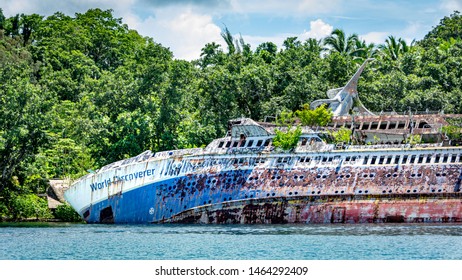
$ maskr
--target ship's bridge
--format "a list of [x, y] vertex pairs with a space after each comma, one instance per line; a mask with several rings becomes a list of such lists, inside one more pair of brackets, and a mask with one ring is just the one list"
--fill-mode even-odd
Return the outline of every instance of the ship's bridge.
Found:
[[229, 120], [229, 131], [231, 134], [232, 139], [240, 139], [244, 137], [266, 137], [271, 135], [263, 126], [251, 119], [247, 118], [238, 118], [240, 119]]

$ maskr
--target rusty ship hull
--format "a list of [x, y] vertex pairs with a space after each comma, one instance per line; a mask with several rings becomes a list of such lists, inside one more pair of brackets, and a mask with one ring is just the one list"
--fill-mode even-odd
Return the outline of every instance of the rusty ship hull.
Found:
[[[310, 103], [312, 108], [326, 104], [333, 114], [330, 124], [323, 128], [302, 126], [298, 143], [288, 152], [271, 145], [277, 131], [287, 129], [268, 123], [259, 123], [247, 118], [231, 120], [226, 137], [213, 140], [207, 147], [152, 153], [148, 151], [138, 156], [110, 164], [77, 180], [65, 192], [65, 198], [88, 223], [295, 223], [317, 223], [462, 222], [462, 198], [460, 185], [462, 180], [462, 149], [449, 140], [442, 130], [449, 122], [462, 124], [462, 115], [447, 115], [440, 113], [374, 114], [366, 109], [358, 99], [357, 86], [359, 77], [367, 62], [366, 60], [344, 87], [327, 91], [327, 98]], [[329, 143], [321, 137], [339, 129], [352, 131], [349, 143]], [[422, 139], [413, 143], [408, 139]]]
[[403, 145], [402, 149], [370, 150], [335, 150], [317, 153], [275, 153], [204, 155], [143, 156], [136, 162], [108, 168], [106, 172], [88, 175], [86, 179], [80, 181], [66, 192], [66, 198], [88, 223], [296, 223], [351, 223], [418, 222], [462, 222], [462, 194], [460, 190], [462, 163], [462, 150], [455, 147], [432, 147], [410, 148]]

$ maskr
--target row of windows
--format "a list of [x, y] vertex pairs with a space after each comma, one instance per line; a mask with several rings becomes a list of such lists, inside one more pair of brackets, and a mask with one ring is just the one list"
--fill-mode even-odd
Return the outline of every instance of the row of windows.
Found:
[[379, 130], [394, 129], [417, 128], [430, 128], [430, 125], [425, 121], [416, 122], [398, 121], [381, 121], [379, 122], [361, 122], [349, 123], [351, 122], [343, 123], [334, 123], [329, 125], [335, 128], [342, 127], [351, 129], [354, 123], [354, 128], [360, 130], [374, 130], [381, 129]]
[[[363, 161], [364, 165], [368, 164], [372, 165], [393, 164], [407, 164], [405, 163], [412, 164], [445, 163], [455, 163], [461, 161], [462, 155], [456, 154], [438, 154], [434, 155], [428, 154], [426, 155], [410, 155], [370, 156], [364, 156]], [[313, 160], [317, 162], [330, 163], [340, 160], [342, 158], [338, 155], [336, 156], [317, 156], [313, 158], [311, 157], [300, 157], [298, 162], [305, 163], [309, 163]], [[348, 156], [344, 159], [343, 163], [353, 163], [360, 159], [360, 156]]]
[[258, 140], [256, 143], [256, 145], [254, 145], [255, 141], [253, 140], [248, 140], [242, 139], [238, 141], [230, 141], [224, 142], [226, 141], [220, 141], [218, 145], [218, 148], [227, 148], [234, 147], [232, 148], [241, 147], [265, 147], [269, 145], [271, 141], [271, 139], [266, 139], [266, 141], [262, 140]]

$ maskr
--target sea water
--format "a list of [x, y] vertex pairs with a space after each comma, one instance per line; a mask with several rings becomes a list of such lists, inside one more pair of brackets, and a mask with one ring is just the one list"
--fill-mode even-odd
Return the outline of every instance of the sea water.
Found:
[[266, 260], [270, 259], [293, 260], [409, 260], [439, 260], [462, 259], [462, 224], [390, 224], [330, 225], [100, 225], [78, 224], [42, 224], [42, 226], [28, 226], [22, 223], [21, 226], [0, 226], [0, 259], [5, 260], [82, 260], [202, 260]]

